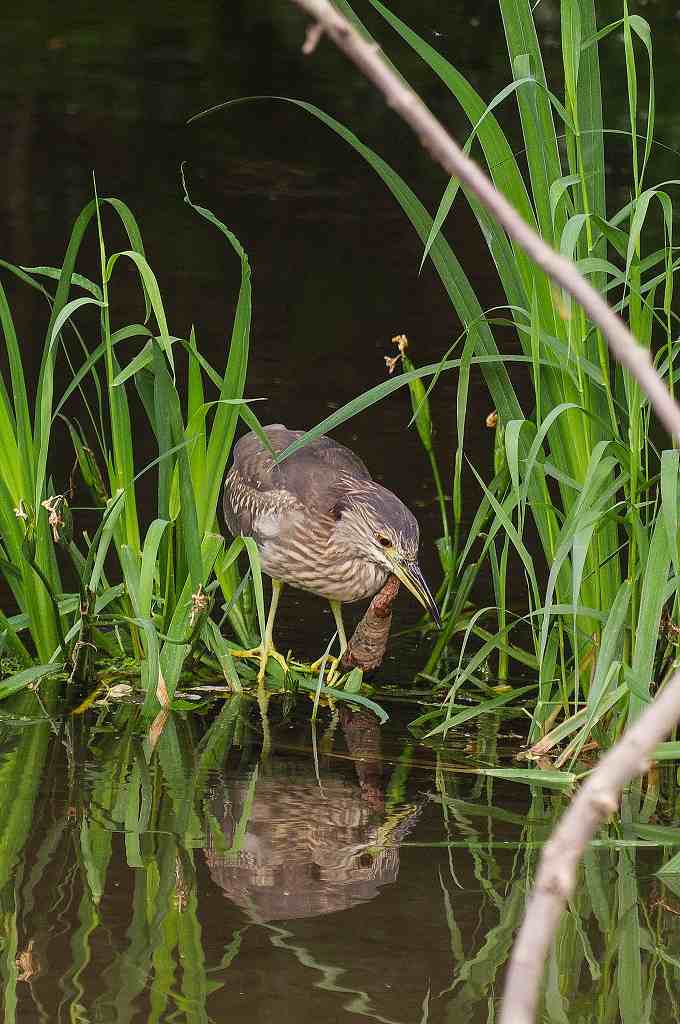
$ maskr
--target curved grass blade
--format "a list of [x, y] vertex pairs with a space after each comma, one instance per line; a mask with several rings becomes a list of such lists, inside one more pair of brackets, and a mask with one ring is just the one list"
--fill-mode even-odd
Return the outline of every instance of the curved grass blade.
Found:
[[64, 672], [65, 664], [56, 662], [51, 664], [32, 666], [11, 675], [0, 681], [0, 701], [14, 695], [27, 687], [32, 687], [41, 679]]
[[[492, 332], [484, 319], [483, 312], [469, 281], [451, 248], [440, 234], [431, 248], [432, 259], [443, 284], [464, 326], [473, 325], [477, 336], [477, 350], [491, 357], [483, 366], [485, 375], [496, 409], [504, 420], [522, 416], [521, 407], [499, 354]], [[302, 109], [319, 120], [355, 149], [380, 176], [408, 217], [424, 243], [433, 222], [424, 207], [399, 175], [375, 153], [342, 124], [313, 105], [302, 101], [280, 96], [253, 96], [217, 105], [192, 117], [192, 121], [240, 103], [269, 100], [289, 103]]]
[[318, 693], [331, 698], [335, 701], [344, 701], [365, 707], [376, 715], [382, 725], [389, 720], [389, 715], [379, 704], [360, 694], [349, 692], [339, 688], [320, 685], [316, 682], [311, 684], [302, 674], [292, 672], [300, 689], [313, 693]]
[[446, 734], [450, 729], [504, 706], [515, 701], [521, 696], [537, 688], [537, 684], [531, 684], [526, 686], [512, 689], [489, 700], [468, 708], [449, 718], [440, 725], [426, 733], [423, 740], [442, 733]]
[[[185, 201], [200, 216], [222, 233], [240, 260], [241, 272], [239, 292], [229, 348], [228, 360], [219, 395], [220, 400], [243, 398], [248, 358], [252, 309], [251, 272], [247, 254], [236, 237], [210, 210], [194, 203], [191, 199], [182, 165], [181, 178]], [[200, 530], [210, 529], [214, 521], [222, 479], [231, 450], [239, 413], [238, 408], [223, 403], [218, 408], [212, 427], [206, 453], [206, 485], [198, 500], [198, 521]]]

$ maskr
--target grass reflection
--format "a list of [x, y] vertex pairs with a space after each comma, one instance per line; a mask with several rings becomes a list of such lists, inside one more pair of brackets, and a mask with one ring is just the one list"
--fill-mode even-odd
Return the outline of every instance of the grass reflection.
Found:
[[[547, 966], [542, 1020], [560, 1022], [603, 1022], [676, 1021], [680, 960], [676, 954], [680, 933], [680, 906], [653, 872], [678, 840], [675, 829], [667, 825], [645, 825], [650, 818], [662, 819], [673, 804], [675, 781], [668, 773], [663, 780], [651, 775], [646, 795], [634, 791], [624, 796], [620, 818], [612, 821], [587, 853], [576, 893], [564, 915]], [[518, 817], [493, 804], [471, 804], [447, 792], [457, 784], [444, 774], [438, 796], [450, 840], [452, 879], [458, 885], [453, 867], [465, 850], [473, 862], [475, 877], [480, 887], [480, 920], [485, 921], [479, 939], [471, 942], [456, 922], [454, 888], [441, 878], [444, 908], [451, 936], [452, 982], [439, 996], [445, 1003], [445, 1020], [494, 1020], [504, 967], [522, 917], [539, 850], [564, 807], [564, 798], [533, 786], [529, 808], [512, 843], [496, 839], [496, 827], [517, 826]], [[516, 849], [510, 875], [501, 872], [496, 852], [500, 846]]]
[[[5, 1021], [206, 1022], [239, 1013], [273, 1013], [284, 993], [292, 1012], [352, 1013], [383, 1022], [494, 1021], [505, 966], [541, 846], [569, 796], [556, 790], [475, 774], [473, 761], [451, 771], [451, 752], [428, 752], [411, 739], [383, 736], [367, 712], [337, 714], [318, 743], [316, 767], [290, 721], [273, 725], [271, 753], [262, 761], [253, 700], [236, 694], [212, 715], [169, 714], [154, 739], [139, 731], [137, 708], [126, 704], [100, 717], [1, 723], [0, 965]], [[543, 1019], [556, 1022], [677, 1021], [680, 972], [680, 878], [672, 863], [680, 842], [675, 774], [665, 766], [627, 794], [621, 811], [588, 851], [577, 891], [565, 914], [546, 972]], [[502, 745], [486, 723], [474, 747], [502, 759]]]

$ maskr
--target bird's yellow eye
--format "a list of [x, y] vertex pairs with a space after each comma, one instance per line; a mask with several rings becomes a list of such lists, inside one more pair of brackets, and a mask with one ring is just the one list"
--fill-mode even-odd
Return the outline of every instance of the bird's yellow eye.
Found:
[[392, 543], [390, 539], [382, 535], [377, 535], [377, 539], [382, 546], [386, 548], [392, 546]]

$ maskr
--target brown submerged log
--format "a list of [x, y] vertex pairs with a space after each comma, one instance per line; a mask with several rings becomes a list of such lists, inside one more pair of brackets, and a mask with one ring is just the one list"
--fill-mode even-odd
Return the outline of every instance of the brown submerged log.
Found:
[[349, 642], [342, 658], [341, 665], [346, 669], [357, 667], [367, 671], [377, 668], [382, 662], [388, 641], [392, 617], [392, 605], [398, 593], [400, 584], [397, 578], [391, 575], [381, 590], [376, 594], [363, 617], [358, 624]]

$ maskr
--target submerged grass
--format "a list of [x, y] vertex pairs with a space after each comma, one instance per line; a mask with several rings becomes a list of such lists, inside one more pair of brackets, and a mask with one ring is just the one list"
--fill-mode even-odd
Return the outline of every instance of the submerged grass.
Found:
[[[409, 186], [383, 159], [334, 118], [307, 102], [287, 99], [329, 128], [369, 163], [394, 196], [423, 242], [423, 261], [431, 259], [464, 330], [439, 365], [417, 369], [405, 363], [402, 375], [364, 393], [316, 426], [307, 437], [332, 429], [404, 385], [410, 386], [420, 436], [430, 455], [429, 438], [422, 435], [428, 410], [420, 379], [457, 369], [456, 446], [450, 462], [440, 551], [445, 581], [441, 589], [447, 624], [424, 670], [449, 692], [437, 732], [451, 726], [453, 702], [464, 683], [478, 688], [482, 712], [495, 706], [479, 673], [491, 661], [503, 681], [514, 662], [540, 675], [531, 712], [530, 740], [535, 743], [561, 719], [559, 740], [570, 739], [570, 757], [592, 736], [609, 743], [629, 717], [637, 715], [675, 663], [678, 614], [678, 451], [659, 448], [648, 403], [633, 378], [611, 360], [604, 340], [569, 296], [560, 293], [457, 180], [449, 182], [435, 216], [431, 218]], [[562, 82], [548, 83], [529, 0], [498, 0], [508, 49], [511, 80], [493, 99], [485, 101], [454, 65], [378, 0], [370, 5], [446, 86], [471, 123], [465, 147], [480, 159], [496, 185], [543, 238], [568, 257], [620, 313], [641, 345], [650, 348], [658, 371], [674, 392], [678, 343], [674, 298], [675, 254], [672, 191], [679, 181], [648, 185], [653, 166], [655, 103], [652, 36], [649, 23], [622, 3], [620, 19], [600, 27], [593, 0], [563, 0], [561, 6]], [[630, 176], [628, 201], [616, 208], [613, 190], [606, 191], [605, 148], [608, 118], [600, 75], [599, 49], [620, 42], [621, 72], [628, 98]], [[485, 239], [506, 300], [503, 306], [485, 312], [444, 233], [451, 208], [464, 200], [469, 204]], [[473, 465], [468, 471], [464, 454], [470, 372], [478, 364], [484, 376], [497, 419], [493, 478], [487, 482]], [[468, 611], [469, 590], [482, 567], [492, 572], [495, 607]], [[524, 140], [518, 155], [493, 111], [515, 102]], [[530, 378], [533, 408], [524, 409], [507, 368], [514, 361], [524, 365]], [[465, 536], [462, 520], [462, 487], [479, 486], [483, 501]], [[514, 562], [527, 585], [524, 610], [508, 604], [509, 571]], [[459, 663], [448, 668], [447, 648], [454, 635], [463, 635]], [[366, 36], [370, 34], [345, 0], [335, 2]]]

